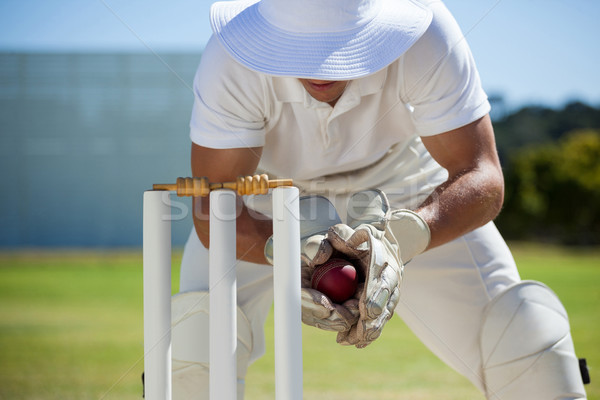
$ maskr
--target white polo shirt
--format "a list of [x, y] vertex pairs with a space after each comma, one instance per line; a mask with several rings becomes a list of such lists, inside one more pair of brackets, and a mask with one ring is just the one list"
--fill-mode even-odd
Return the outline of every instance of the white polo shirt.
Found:
[[420, 161], [404, 171], [394, 171], [409, 176], [425, 170], [431, 171], [433, 162], [417, 137], [439, 134], [465, 125], [487, 114], [490, 108], [469, 49], [455, 20], [440, 1], [430, 4], [434, 14], [432, 23], [424, 35], [402, 56], [386, 68], [366, 77], [351, 81], [334, 108], [311, 97], [296, 78], [267, 76], [249, 69], [232, 59], [213, 36], [204, 52], [194, 82], [195, 101], [190, 124], [192, 141], [198, 145], [213, 148], [263, 147], [260, 169], [277, 176], [303, 180], [312, 180], [329, 175], [349, 172], [371, 165], [384, 156], [391, 148], [402, 149]]

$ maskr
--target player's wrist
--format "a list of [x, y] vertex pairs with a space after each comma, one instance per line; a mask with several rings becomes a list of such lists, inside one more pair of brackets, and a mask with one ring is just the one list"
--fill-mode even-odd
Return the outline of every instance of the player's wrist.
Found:
[[405, 264], [418, 255], [424, 252], [429, 246], [431, 239], [431, 231], [426, 221], [417, 213], [413, 211], [405, 209], [391, 211], [388, 223], [388, 228], [395, 237], [398, 242], [402, 262]]
[[360, 225], [369, 224], [377, 230], [384, 232], [390, 242], [397, 243], [402, 262], [407, 263], [415, 256], [423, 252], [428, 248], [431, 238], [431, 233], [428, 225], [424, 218], [416, 212], [406, 209], [392, 209], [384, 192], [375, 189], [355, 193], [350, 200], [348, 208], [348, 224], [355, 228]]

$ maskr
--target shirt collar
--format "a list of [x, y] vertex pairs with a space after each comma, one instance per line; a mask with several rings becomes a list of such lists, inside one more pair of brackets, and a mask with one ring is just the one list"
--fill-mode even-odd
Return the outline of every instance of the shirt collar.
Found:
[[[312, 102], [317, 102], [305, 90], [297, 78], [283, 77], [271, 76], [274, 92], [277, 100], [281, 102]], [[353, 80], [340, 99], [341, 100], [348, 95], [353, 98], [360, 99], [360, 97], [376, 93], [382, 90], [387, 77], [387, 67], [375, 73], [361, 78]]]

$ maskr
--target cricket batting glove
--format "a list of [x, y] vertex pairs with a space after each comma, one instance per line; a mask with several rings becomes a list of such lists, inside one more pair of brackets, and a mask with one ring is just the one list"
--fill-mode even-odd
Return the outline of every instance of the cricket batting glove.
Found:
[[[342, 304], [336, 304], [323, 293], [311, 288], [311, 278], [316, 267], [326, 262], [333, 253], [333, 249], [326, 237], [326, 233], [331, 226], [339, 224], [341, 220], [334, 206], [325, 197], [319, 196], [300, 197], [299, 204], [300, 211], [301, 261], [301, 286], [302, 320], [305, 324], [329, 331], [348, 331], [358, 321], [358, 303], [357, 299], [351, 299]], [[270, 238], [265, 247], [265, 257], [272, 265], [272, 238]]]
[[[364, 278], [364, 284], [358, 288], [358, 298], [359, 318], [349, 331], [338, 332], [337, 342], [344, 345], [353, 345], [359, 348], [366, 347], [380, 336], [384, 326], [391, 317], [399, 301], [404, 264], [414, 256], [425, 250], [429, 243], [430, 233], [427, 224], [414, 212], [407, 210], [399, 210], [391, 211], [385, 194], [377, 189], [357, 193], [350, 198], [348, 206], [348, 224], [339, 224], [330, 228], [327, 234], [327, 238], [334, 250], [350, 261], [352, 261]], [[402, 234], [403, 244], [399, 244], [396, 233]]]

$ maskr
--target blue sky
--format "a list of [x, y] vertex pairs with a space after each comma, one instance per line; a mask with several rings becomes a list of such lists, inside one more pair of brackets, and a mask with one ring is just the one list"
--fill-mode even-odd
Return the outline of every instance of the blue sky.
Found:
[[[502, 94], [511, 106], [533, 103], [558, 106], [569, 100], [578, 99], [600, 106], [600, 23], [600, 0], [447, 0], [446, 4], [456, 17], [472, 48], [486, 90], [491, 94]], [[165, 53], [175, 51], [201, 51], [209, 37], [208, 10], [212, 1], [197, 0], [0, 0], [0, 51], [128, 51]]]

